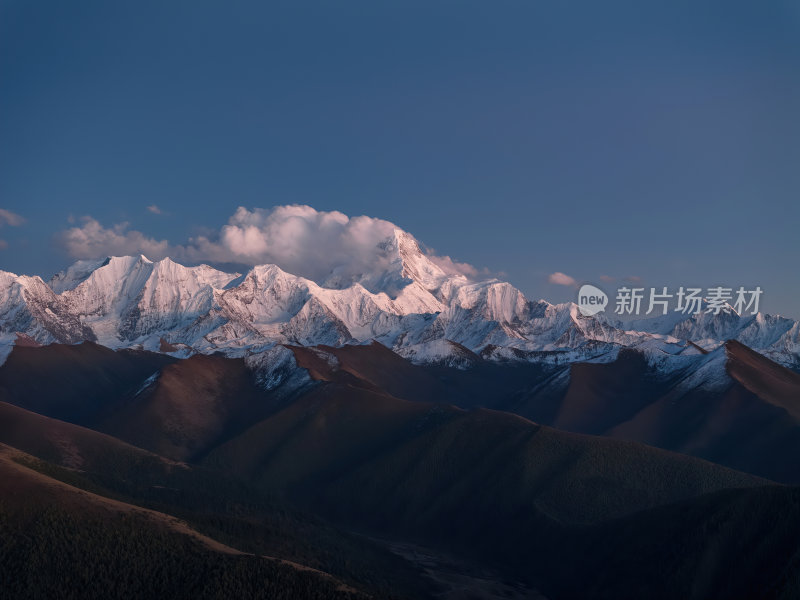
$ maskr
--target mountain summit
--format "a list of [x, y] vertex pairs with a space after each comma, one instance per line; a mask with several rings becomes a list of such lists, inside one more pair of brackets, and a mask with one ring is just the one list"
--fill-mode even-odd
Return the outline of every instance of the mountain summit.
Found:
[[[46, 283], [40, 278], [0, 272], [0, 342], [7, 353], [21, 334], [40, 344], [94, 341], [111, 348], [140, 348], [157, 351], [169, 348], [181, 355], [221, 352], [232, 357], [259, 353], [279, 344], [342, 346], [376, 341], [417, 362], [459, 362], [467, 350], [486, 359], [538, 361], [614, 360], [620, 347], [634, 347], [649, 353], [654, 360], [717, 348], [727, 340], [736, 339], [782, 363], [800, 365], [800, 323], [788, 319], [761, 314], [743, 317], [733, 314], [683, 316], [630, 323], [615, 322], [602, 315], [586, 318], [573, 303], [554, 305], [544, 301], [530, 301], [511, 284], [495, 279], [475, 280], [451, 260], [426, 253], [412, 235], [394, 226], [379, 228], [385, 235], [375, 238], [375, 226], [369, 224], [374, 245], [370, 254], [354, 250], [353, 264], [337, 264], [314, 279], [288, 272], [274, 264], [257, 265], [244, 274], [223, 272], [204, 264], [187, 268], [167, 257], [153, 262], [143, 255], [79, 261]], [[352, 235], [336, 239], [364, 241]]]

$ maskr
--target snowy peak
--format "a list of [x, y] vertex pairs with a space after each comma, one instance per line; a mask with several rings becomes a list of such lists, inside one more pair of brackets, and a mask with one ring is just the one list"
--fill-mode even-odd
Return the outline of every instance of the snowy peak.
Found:
[[377, 244], [374, 249], [375, 263], [370, 265], [371, 269], [354, 277], [344, 276], [335, 271], [321, 283], [322, 287], [333, 289], [344, 289], [356, 283], [373, 293], [384, 293], [393, 298], [400, 294], [402, 289], [413, 283], [430, 292], [437, 290], [450, 276], [440, 267], [422, 250], [418, 241], [410, 234], [396, 227], [392, 233]]
[[226, 273], [213, 268], [205, 264], [194, 267], [185, 267], [167, 257], [153, 264], [152, 278], [159, 282], [166, 282], [172, 285], [179, 283], [185, 287], [196, 288], [206, 286], [212, 289], [223, 289], [233, 280], [240, 277], [240, 273]]
[[402, 277], [418, 283], [424, 288], [430, 291], [437, 289], [448, 277], [446, 273], [423, 253], [418, 242], [413, 236], [402, 230], [396, 228], [392, 241], [392, 247], [397, 253], [402, 268], [400, 273]]
[[185, 267], [168, 258], [155, 262], [141, 256], [110, 257], [98, 264], [79, 263], [77, 267], [68, 269], [56, 279], [56, 289], [67, 287], [58, 296], [68, 310], [90, 328], [101, 343], [113, 347], [119, 347], [149, 334], [164, 332], [197, 318], [212, 308], [215, 289], [223, 287], [239, 275], [224, 273], [207, 266]]
[[226, 273], [213, 268], [205, 264], [194, 267], [186, 267], [175, 262], [168, 257], [156, 262], [152, 261], [142, 254], [138, 256], [109, 257], [99, 260], [81, 260], [53, 276], [48, 283], [52, 290], [57, 294], [74, 289], [98, 272], [98, 280], [106, 280], [110, 277], [125, 276], [138, 266], [152, 265], [152, 271], [159, 274], [161, 279], [185, 279], [190, 277], [215, 289], [221, 289], [241, 274], [235, 273]]
[[140, 295], [153, 270], [154, 263], [142, 256], [127, 256], [125, 257], [110, 257], [107, 262], [95, 270], [84, 280], [72, 289], [63, 293], [64, 298], [79, 312], [86, 315], [106, 315], [114, 312], [118, 313]]
[[0, 272], [0, 342], [4, 344], [13, 343], [20, 333], [42, 344], [47, 344], [58, 341], [72, 343], [95, 339], [93, 332], [82, 324], [80, 320], [40, 277], [19, 276], [5, 272]]
[[95, 341], [112, 348], [139, 347], [160, 352], [162, 347], [180, 347], [183, 352], [218, 352], [242, 357], [280, 344], [329, 345], [380, 343], [416, 360], [465, 366], [490, 347], [495, 359], [541, 360], [544, 353], [556, 353], [566, 361], [590, 360], [613, 355], [620, 347], [636, 348], [658, 359], [713, 350], [733, 338], [785, 365], [800, 365], [800, 324], [789, 319], [764, 315], [741, 317], [735, 314], [670, 315], [664, 318], [624, 322], [581, 315], [574, 303], [553, 305], [544, 301], [532, 302], [511, 284], [497, 280], [473, 281], [427, 254], [413, 236], [397, 228], [376, 247], [382, 269], [340, 280], [334, 272], [330, 286], [285, 271], [273, 263], [253, 267], [243, 276], [203, 265], [187, 267], [167, 258], [154, 262], [143, 256], [110, 257], [100, 261], [79, 261], [52, 279], [49, 286], [39, 278], [0, 272], [0, 345], [12, 343], [22, 333], [39, 343]]
[[55, 293], [59, 294], [65, 291], [74, 289], [78, 285], [84, 281], [97, 269], [107, 264], [112, 259], [108, 258], [100, 260], [82, 260], [78, 261], [66, 269], [54, 275], [48, 283]]

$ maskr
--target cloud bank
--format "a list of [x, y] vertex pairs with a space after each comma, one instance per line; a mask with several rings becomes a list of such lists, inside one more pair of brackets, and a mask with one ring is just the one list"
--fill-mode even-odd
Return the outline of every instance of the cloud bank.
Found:
[[57, 239], [73, 258], [97, 258], [113, 255], [131, 255], [142, 254], [159, 259], [168, 255], [170, 248], [169, 243], [165, 240], [158, 241], [147, 237], [139, 231], [128, 231], [128, 223], [121, 223], [109, 228], [105, 228], [96, 220], [90, 217], [83, 217], [81, 227], [72, 227], [61, 233]]
[[[7, 209], [0, 208], [0, 227], [7, 225], [14, 227], [18, 227], [25, 223], [26, 220], [21, 216]], [[9, 244], [6, 240], [0, 239], [0, 250], [4, 250], [8, 248]]]
[[6, 209], [0, 208], [0, 226], [7, 225], [16, 227], [20, 226], [25, 223], [25, 219], [21, 216], [13, 212]]
[[548, 276], [548, 282], [553, 284], [565, 286], [576, 286], [577, 284], [576, 280], [572, 277], [561, 272], [554, 272]]
[[[84, 217], [80, 225], [61, 232], [57, 239], [72, 257], [77, 259], [100, 258], [110, 255], [144, 254], [155, 261], [167, 256], [186, 262], [236, 263], [245, 265], [276, 264], [286, 271], [319, 282], [366, 280], [387, 270], [395, 255], [387, 250], [386, 243], [398, 228], [391, 222], [366, 216], [349, 217], [338, 211], [318, 211], [309, 206], [289, 205], [268, 209], [239, 207], [224, 226], [213, 235], [195, 237], [180, 245], [172, 245], [166, 240], [157, 240], [135, 230], [130, 230], [125, 222], [107, 228], [91, 217]], [[428, 252], [427, 257], [448, 274], [462, 274], [472, 279], [480, 272], [470, 265]]]

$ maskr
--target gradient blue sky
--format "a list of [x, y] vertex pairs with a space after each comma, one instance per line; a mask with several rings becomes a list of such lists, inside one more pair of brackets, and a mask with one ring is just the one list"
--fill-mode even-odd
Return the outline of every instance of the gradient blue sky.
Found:
[[[240, 2], [168, 1], [148, 2], [0, 0], [0, 207], [26, 217], [24, 225], [0, 227], [2, 270], [49, 275], [72, 261], [53, 238], [70, 225], [67, 219], [90, 215], [107, 227], [123, 221], [150, 236], [178, 243], [195, 234], [217, 230], [237, 208], [296, 203], [389, 219], [444, 255], [501, 273], [534, 299], [573, 300], [573, 289], [547, 283], [548, 274], [559, 270], [581, 281], [599, 282], [600, 275], [641, 277], [646, 285], [763, 286], [762, 309], [800, 317], [800, 1], [583, 2], [557, 1]], [[155, 203], [166, 215], [145, 210]]]

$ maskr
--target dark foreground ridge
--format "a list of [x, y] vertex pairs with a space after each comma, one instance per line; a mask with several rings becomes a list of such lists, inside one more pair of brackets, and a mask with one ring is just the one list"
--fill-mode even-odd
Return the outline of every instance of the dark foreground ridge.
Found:
[[[17, 347], [0, 370], [0, 438], [5, 485], [0, 494], [3, 568], [21, 570], [13, 593], [22, 598], [47, 582], [65, 596], [86, 585], [98, 596], [114, 597], [119, 578], [132, 580], [130, 597], [152, 597], [151, 581], [137, 582], [147, 570], [181, 583], [197, 597], [360, 597], [434, 598], [457, 588], [413, 556], [454, 557], [468, 571], [492, 574], [496, 593], [540, 594], [548, 598], [796, 598], [800, 568], [800, 491], [709, 462], [635, 442], [558, 430], [504, 410], [477, 407], [477, 399], [490, 379], [501, 383], [485, 404], [510, 404], [516, 384], [528, 380], [530, 390], [559, 376], [516, 366], [501, 379], [503, 365], [481, 364], [474, 371], [415, 366], [383, 347], [293, 348], [296, 360], [313, 380], [291, 390], [265, 390], [241, 360], [209, 355], [180, 360], [143, 352], [113, 352], [89, 342], [77, 346]], [[727, 359], [731, 380], [771, 408], [788, 413], [790, 397], [775, 394], [795, 381], [779, 369], [767, 370], [746, 348], [730, 346]], [[632, 355], [622, 355], [615, 363], [577, 367], [585, 410], [575, 410], [578, 394], [575, 378], [561, 399], [550, 393], [563, 427], [569, 417], [575, 429], [591, 426], [574, 419], [611, 398], [593, 397], [590, 383], [624, 371], [633, 386], [642, 364]], [[516, 395], [522, 407], [535, 405], [535, 397]], [[125, 542], [116, 549], [111, 532], [122, 532]], [[62, 548], [56, 557], [35, 548]], [[457, 391], [472, 388], [459, 404]]]

